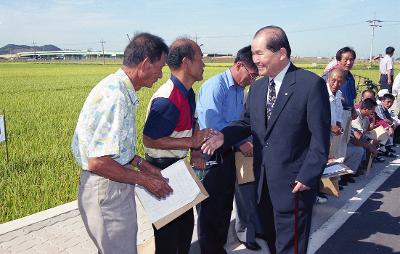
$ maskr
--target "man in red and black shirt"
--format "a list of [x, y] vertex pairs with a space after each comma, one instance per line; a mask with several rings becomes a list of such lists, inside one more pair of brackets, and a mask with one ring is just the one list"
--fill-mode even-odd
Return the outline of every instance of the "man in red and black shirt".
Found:
[[[200, 150], [197, 150], [210, 134], [210, 129], [205, 129], [200, 131], [194, 117], [195, 107], [195, 95], [192, 87], [195, 82], [203, 79], [204, 64], [202, 58], [202, 53], [200, 47], [193, 41], [189, 39], [179, 39], [172, 43], [167, 59], [167, 63], [171, 71], [171, 78], [157, 90], [150, 100], [147, 113], [147, 117], [143, 133], [143, 140], [145, 148], [146, 158], [150, 163], [162, 169], [187, 156], [189, 149], [191, 150], [191, 165], [197, 168], [205, 168], [205, 161], [202, 159]], [[165, 226], [158, 230], [154, 229], [156, 253], [170, 254], [183, 253], [189, 253], [194, 224], [193, 208], [186, 212]]]

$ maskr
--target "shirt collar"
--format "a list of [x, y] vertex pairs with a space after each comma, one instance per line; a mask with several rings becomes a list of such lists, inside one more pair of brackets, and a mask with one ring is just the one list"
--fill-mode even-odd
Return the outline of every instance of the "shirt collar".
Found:
[[330, 97], [334, 97], [335, 96], [332, 92], [328, 83], [326, 83], [328, 91]]
[[171, 74], [171, 77], [170, 78], [174, 85], [187, 97], [189, 97], [190, 93], [193, 89], [191, 87], [188, 91], [186, 88], [183, 84], [178, 78]]
[[230, 69], [227, 69], [225, 72], [225, 73], [227, 77], [228, 83], [228, 87], [230, 87], [235, 86], [236, 82], [234, 80], [231, 72]]
[[125, 87], [129, 90], [131, 90], [135, 91], [133, 85], [131, 81], [125, 72], [120, 68], [121, 69], [118, 69], [115, 73], [115, 75], [119, 77], [123, 83]]
[[329, 83], [326, 83], [329, 95], [330, 98], [337, 99], [341, 99], [342, 97], [342, 93], [339, 89], [334, 96], [334, 94], [333, 94], [328, 84]]
[[[289, 60], [289, 63], [285, 66], [286, 67], [282, 69], [281, 72], [278, 73], [273, 79], [276, 85], [280, 86], [282, 83], [284, 78], [287, 71], [290, 66], [291, 62]], [[269, 77], [270, 82], [272, 79], [272, 77]]]

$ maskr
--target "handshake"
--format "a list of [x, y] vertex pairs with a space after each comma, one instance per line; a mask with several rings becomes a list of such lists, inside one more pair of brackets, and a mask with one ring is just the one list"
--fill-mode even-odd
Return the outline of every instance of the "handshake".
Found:
[[202, 148], [201, 149], [204, 154], [211, 155], [213, 154], [215, 150], [222, 146], [224, 142], [224, 136], [221, 132], [208, 128], [204, 128], [206, 129], [200, 130], [196, 129], [193, 135], [191, 141], [192, 142], [191, 147], [191, 148], [196, 149]]

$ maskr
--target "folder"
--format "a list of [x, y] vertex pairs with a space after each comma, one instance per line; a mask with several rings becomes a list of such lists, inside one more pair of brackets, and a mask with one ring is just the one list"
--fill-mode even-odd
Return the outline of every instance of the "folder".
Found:
[[245, 157], [241, 152], [237, 152], [236, 151], [235, 156], [236, 176], [238, 184], [242, 184], [255, 181], [254, 173], [253, 168], [253, 157]]

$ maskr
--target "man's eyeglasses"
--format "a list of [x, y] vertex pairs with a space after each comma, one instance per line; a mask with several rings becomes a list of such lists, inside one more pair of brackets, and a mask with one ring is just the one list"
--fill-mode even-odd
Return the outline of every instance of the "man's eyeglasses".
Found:
[[251, 73], [243, 63], [242, 65], [245, 69], [252, 80], [255, 80], [258, 76], [259, 75], [255, 73]]

